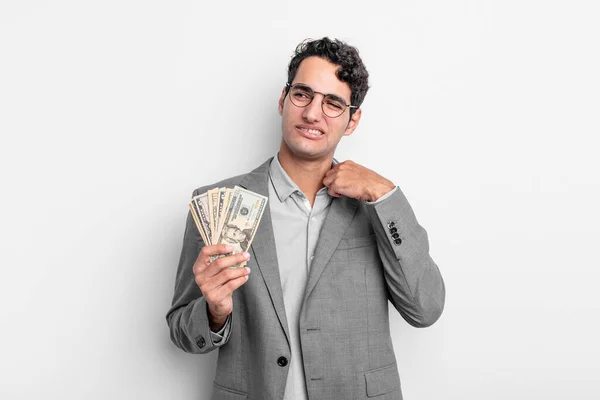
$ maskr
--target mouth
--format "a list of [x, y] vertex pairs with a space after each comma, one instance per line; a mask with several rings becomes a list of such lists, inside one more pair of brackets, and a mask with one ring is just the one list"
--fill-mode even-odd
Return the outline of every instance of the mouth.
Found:
[[324, 132], [318, 129], [311, 128], [300, 126], [295, 127], [300, 131], [306, 136], [311, 137], [320, 137], [324, 135]]

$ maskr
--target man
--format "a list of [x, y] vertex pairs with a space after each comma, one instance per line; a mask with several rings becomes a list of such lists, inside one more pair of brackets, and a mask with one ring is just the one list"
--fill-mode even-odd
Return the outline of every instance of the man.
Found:
[[[300, 44], [289, 65], [288, 80], [279, 100], [279, 112], [282, 117], [282, 139], [279, 154], [250, 173], [197, 189], [194, 195], [215, 187], [239, 185], [270, 199], [249, 252], [220, 258], [211, 263], [210, 256], [230, 253], [228, 245], [205, 246], [189, 214], [178, 270], [172, 306], [167, 315], [172, 341], [187, 353], [204, 353], [220, 348], [212, 399], [386, 399], [402, 399], [399, 377], [389, 329], [388, 299], [410, 325], [423, 328], [434, 323], [442, 313], [445, 299], [444, 283], [437, 267], [429, 255], [427, 234], [417, 221], [408, 202], [398, 187], [373, 171], [350, 161], [338, 163], [332, 158], [339, 141], [356, 129], [362, 114], [360, 106], [368, 89], [368, 74], [356, 49], [340, 41], [325, 38]], [[227, 268], [245, 261], [248, 268]]]

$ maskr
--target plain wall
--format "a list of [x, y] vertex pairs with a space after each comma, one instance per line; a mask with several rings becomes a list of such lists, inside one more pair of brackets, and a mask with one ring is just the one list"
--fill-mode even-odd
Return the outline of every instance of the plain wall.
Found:
[[194, 188], [251, 170], [277, 151], [281, 135], [277, 101], [286, 78], [286, 67], [295, 46], [306, 37], [336, 36], [358, 47], [371, 75], [371, 88], [363, 105], [363, 118], [356, 132], [341, 142], [336, 158], [355, 160], [400, 185], [429, 234], [431, 253], [441, 269], [447, 288], [446, 312], [433, 327], [414, 329], [394, 313], [391, 326], [406, 400], [599, 399], [600, 348], [599, 293], [600, 186], [598, 154], [600, 95], [600, 6], [595, 1], [314, 1], [216, 2], [119, 0], [97, 2], [40, 0], [0, 2], [0, 244], [0, 399], [209, 399], [217, 352], [202, 356], [186, 355], [170, 343], [164, 316], [170, 304], [189, 197]]

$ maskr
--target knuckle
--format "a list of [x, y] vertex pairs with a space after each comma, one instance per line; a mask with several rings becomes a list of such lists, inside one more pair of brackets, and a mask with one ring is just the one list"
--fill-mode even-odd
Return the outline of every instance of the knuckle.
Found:
[[214, 262], [213, 260], [213, 265], [219, 269], [221, 269], [225, 267], [226, 266], [226, 262], [225, 258], [221, 257], [219, 258], [217, 258]]
[[198, 256], [196, 263], [203, 265], [207, 263], [205, 262], [209, 259], [210, 255], [206, 247], [203, 247]]
[[205, 270], [207, 266], [204, 262], [200, 261], [195, 263], [193, 268], [192, 269], [192, 270], [194, 274], [195, 275]]
[[245, 279], [242, 277], [240, 278], [234, 279], [230, 281], [229, 281], [227, 285], [230, 290], [234, 290], [238, 288], [243, 283]]
[[222, 271], [222, 273], [223, 277], [228, 281], [232, 280], [232, 279], [236, 278], [236, 271], [233, 269], [226, 269]]

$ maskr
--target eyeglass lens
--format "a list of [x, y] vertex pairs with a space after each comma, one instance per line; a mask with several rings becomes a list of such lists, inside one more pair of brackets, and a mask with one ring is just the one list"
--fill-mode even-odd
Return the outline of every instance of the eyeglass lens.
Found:
[[[293, 85], [290, 90], [290, 99], [295, 106], [302, 107], [306, 107], [311, 103], [315, 95], [314, 91], [310, 87], [303, 85]], [[332, 117], [337, 117], [343, 113], [346, 107], [346, 105], [344, 101], [336, 96], [328, 94], [324, 96], [322, 103], [322, 109], [325, 115]]]

